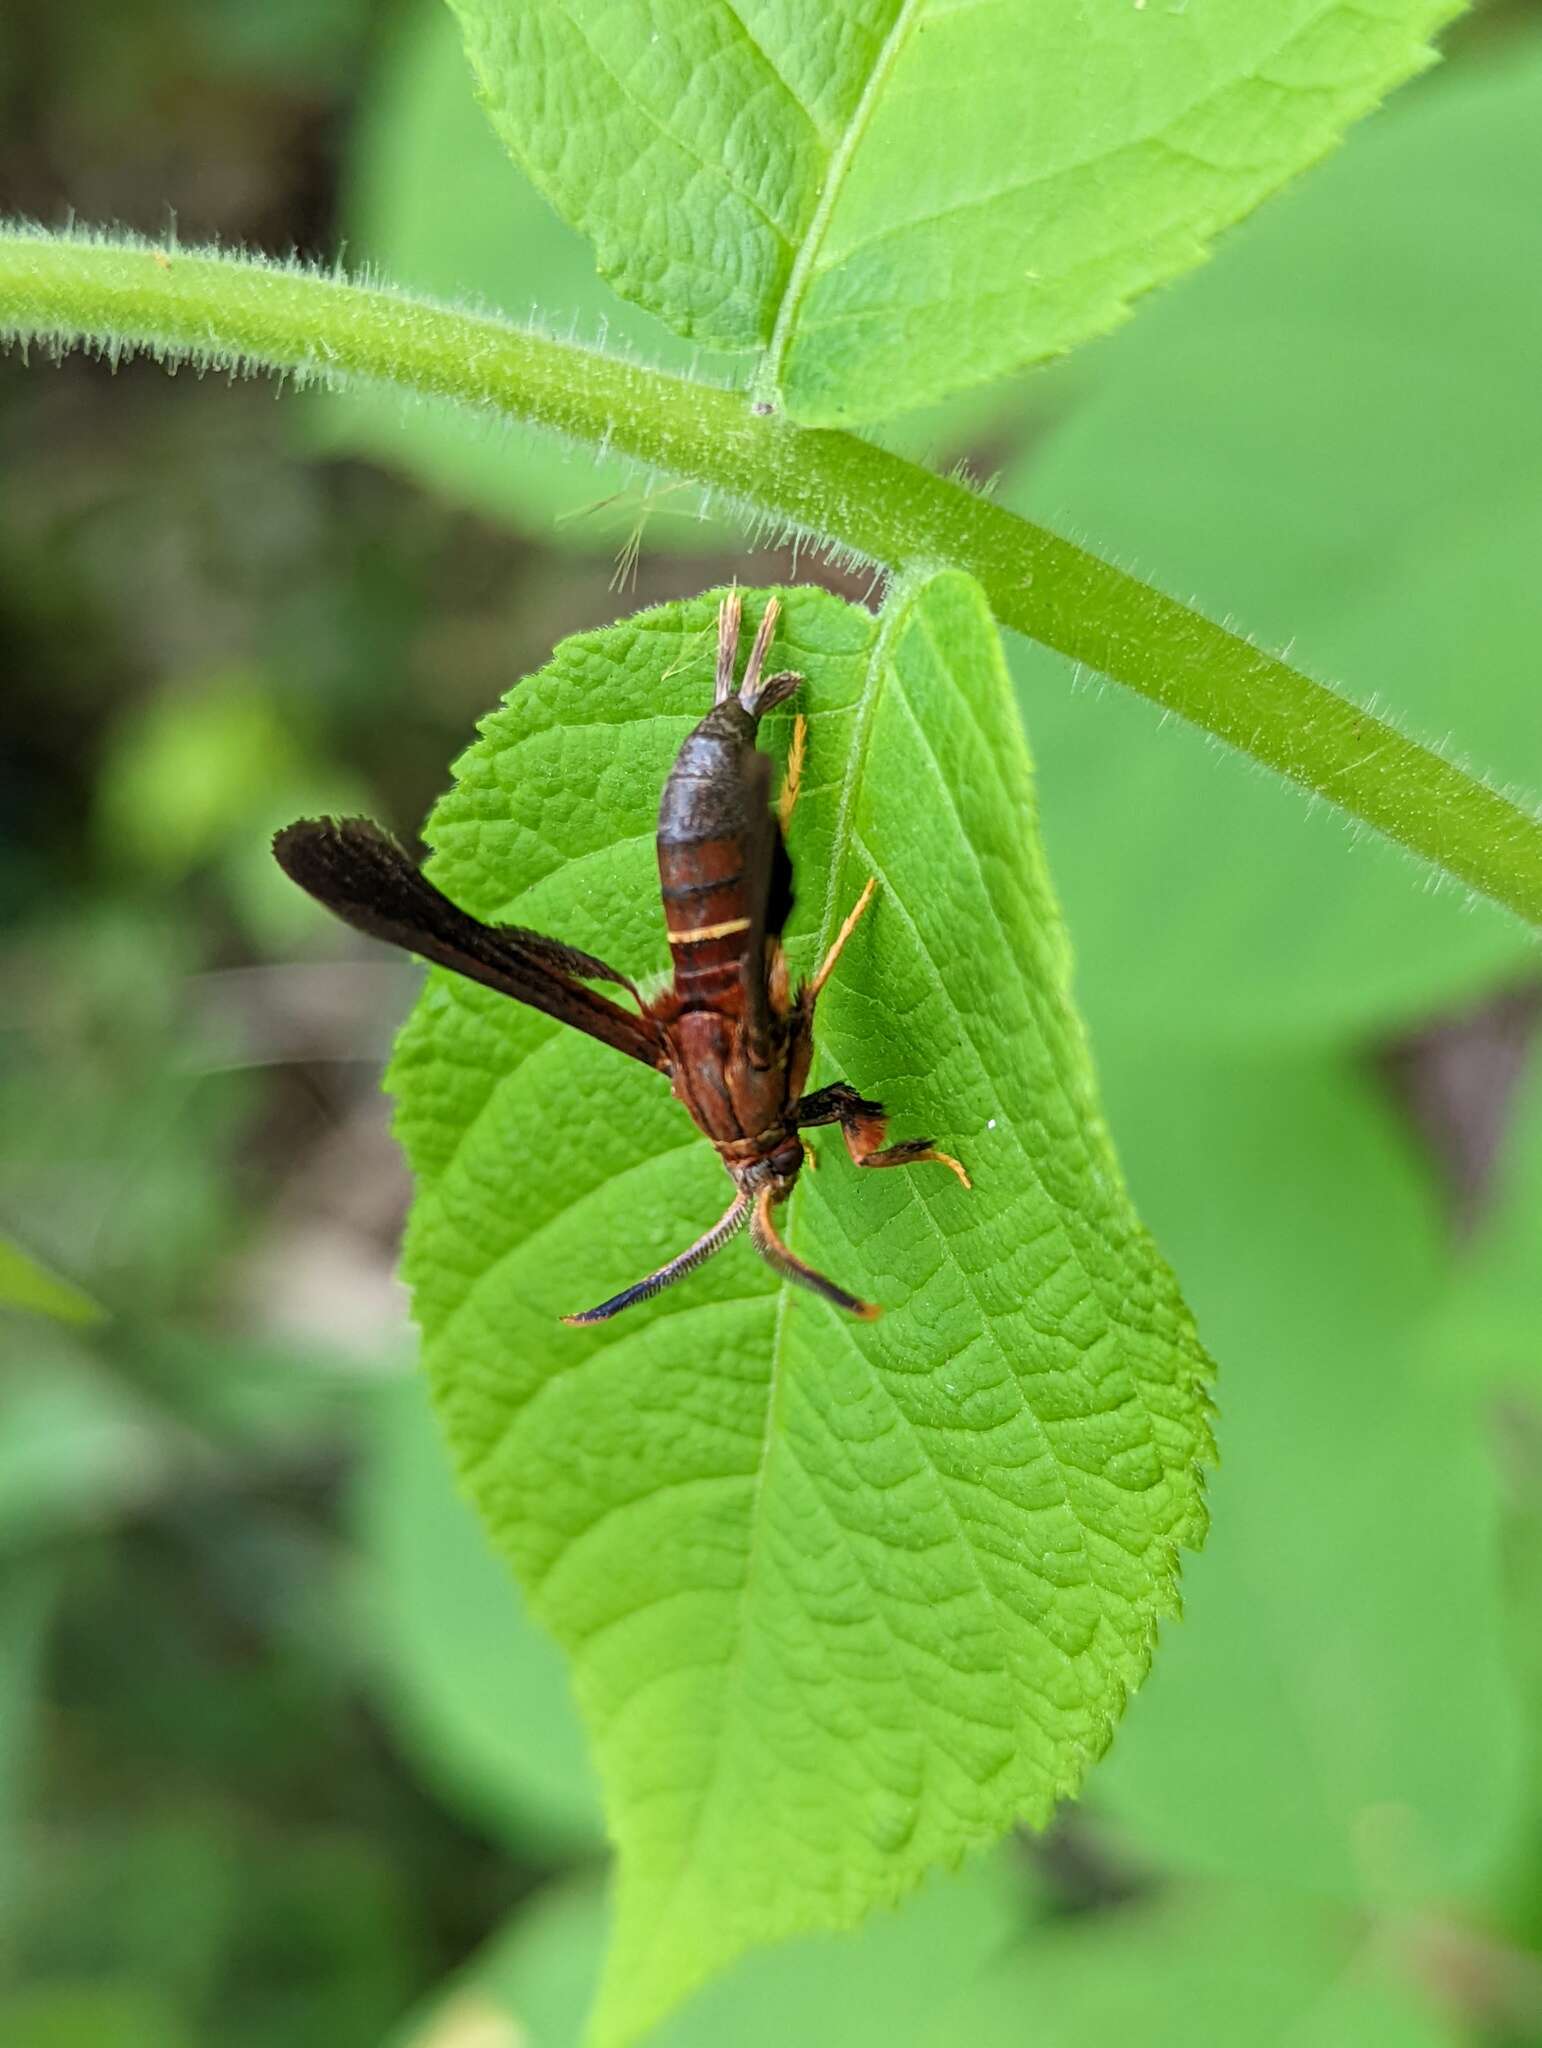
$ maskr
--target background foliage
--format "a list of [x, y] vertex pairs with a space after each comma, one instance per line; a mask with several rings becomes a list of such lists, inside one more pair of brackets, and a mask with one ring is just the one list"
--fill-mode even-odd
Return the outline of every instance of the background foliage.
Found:
[[[550, 527], [622, 479], [409, 421], [70, 361], [56, 376], [0, 362], [0, 639], [7, 674], [0, 1204], [8, 1292], [72, 1285], [73, 1320], [0, 1313], [0, 2039], [33, 2043], [442, 2043], [456, 2026], [566, 2048], [591, 1991], [601, 1938], [596, 1811], [559, 1669], [452, 1492], [416, 1386], [391, 1264], [405, 1194], [375, 1083], [416, 981], [292, 904], [259, 849], [273, 815], [361, 804], [411, 831], [475, 720], [564, 633], [608, 616], [617, 541], [648, 511], [636, 602], [794, 568], [632, 501]], [[1034, 656], [1020, 670], [1054, 878], [1066, 904], [1109, 1115], [1135, 1195], [1226, 1370], [1216, 1540], [1186, 1577], [1185, 1616], [1088, 1797], [1043, 1844], [1010, 1846], [839, 1949], [812, 1943], [754, 1959], [669, 2023], [659, 2039], [1033, 2042], [1110, 2038], [1520, 2044], [1542, 2037], [1542, 1385], [1534, 1249], [1542, 1165], [1529, 958], [1509, 933], [1221, 756]], [[1120, 334], [979, 413], [942, 414], [917, 432], [1185, 592], [1190, 589], [1531, 778], [1536, 408], [1524, 356], [1540, 317], [1532, 185], [1542, 19], [1520, 3], [1481, 11], [1435, 72]], [[601, 318], [593, 298], [471, 269], [512, 217], [431, 142], [410, 192], [381, 193], [378, 138], [431, 5], [16, 4], [0, 16], [0, 210], [181, 232], [405, 264], [417, 203], [466, 239], [430, 282]]]

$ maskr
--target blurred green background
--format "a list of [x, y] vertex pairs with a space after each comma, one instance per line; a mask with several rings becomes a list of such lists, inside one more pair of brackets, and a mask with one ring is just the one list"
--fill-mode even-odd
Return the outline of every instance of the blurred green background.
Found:
[[[453, 1492], [421, 1393], [392, 1258], [407, 1196], [377, 1075], [416, 972], [330, 925], [281, 881], [266, 852], [271, 826], [307, 809], [368, 809], [410, 835], [480, 715], [564, 633], [718, 580], [814, 577], [861, 600], [869, 582], [744, 542], [684, 492], [429, 409], [276, 394], [266, 385], [0, 358], [0, 1644], [0, 2041], [12, 2048], [217, 2042], [224, 2048], [571, 2048], [603, 1935], [603, 1833], [560, 1668]], [[754, 1958], [662, 2032], [670, 2043], [1019, 2043], [1542, 2043], [1542, 979], [1524, 934], [1133, 702], [1020, 645], [1013, 652], [1090, 1025], [1126, 1169], [1223, 1367], [1214, 1531], [1148, 1684], [1080, 1807], [849, 1941]], [[1260, 633], [1523, 787], [1542, 788], [1536, 657], [1542, 614], [1542, 5], [1506, 0], [1461, 24], [1444, 65], [1116, 336], [1048, 372], [897, 426], [894, 444], [996, 479], [1001, 494]], [[481, 123], [438, 0], [10, 0], [0, 15], [0, 212], [333, 256], [683, 364], [680, 347], [593, 282], [584, 249], [521, 183]]]

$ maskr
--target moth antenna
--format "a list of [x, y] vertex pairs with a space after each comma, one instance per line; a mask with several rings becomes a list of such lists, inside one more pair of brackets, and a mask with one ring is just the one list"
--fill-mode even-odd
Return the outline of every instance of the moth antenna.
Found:
[[775, 629], [780, 610], [780, 601], [773, 596], [768, 599], [756, 633], [740, 690], [740, 701], [747, 710], [751, 710], [758, 690], [759, 680]]
[[751, 1197], [741, 1191], [716, 1224], [684, 1252], [648, 1276], [595, 1308], [561, 1318], [569, 1326], [585, 1326], [608, 1320], [629, 1306], [650, 1298], [693, 1271], [730, 1241], [744, 1225], [750, 1214]]
[[860, 1300], [797, 1258], [779, 1237], [772, 1220], [773, 1189], [767, 1185], [758, 1194], [750, 1222], [751, 1240], [758, 1254], [783, 1277], [810, 1290], [835, 1306], [863, 1320], [874, 1320], [881, 1314], [880, 1306]]
[[802, 677], [794, 672], [780, 672], [762, 680], [762, 672], [781, 610], [780, 601], [773, 596], [768, 601], [760, 622], [739, 693], [740, 704], [748, 714], [757, 720], [788, 698], [800, 685]]
[[714, 687], [714, 705], [721, 705], [734, 694], [734, 669], [741, 626], [742, 598], [738, 586], [734, 585], [720, 604], [718, 619], [718, 643]]

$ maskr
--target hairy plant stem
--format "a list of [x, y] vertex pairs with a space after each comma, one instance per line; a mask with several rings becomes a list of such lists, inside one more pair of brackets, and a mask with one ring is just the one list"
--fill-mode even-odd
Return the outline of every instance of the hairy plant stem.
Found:
[[137, 351], [235, 372], [272, 371], [336, 385], [374, 385], [451, 401], [555, 431], [721, 493], [763, 519], [837, 543], [890, 568], [951, 565], [971, 572], [985, 588], [999, 620], [1155, 702], [1328, 801], [1534, 925], [1542, 925], [1542, 819], [1335, 691], [1077, 546], [908, 461], [850, 435], [754, 415], [742, 395], [647, 368], [501, 321], [329, 274], [225, 254], [0, 228], [0, 336], [15, 342], [94, 347], [115, 358]]

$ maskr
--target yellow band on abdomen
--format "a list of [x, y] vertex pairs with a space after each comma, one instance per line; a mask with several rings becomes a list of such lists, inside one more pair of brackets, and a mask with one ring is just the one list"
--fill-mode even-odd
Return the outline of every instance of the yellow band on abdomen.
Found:
[[682, 931], [669, 928], [666, 934], [671, 945], [687, 945], [726, 938], [747, 930], [751, 927], [752, 920], [747, 916], [708, 926]]

